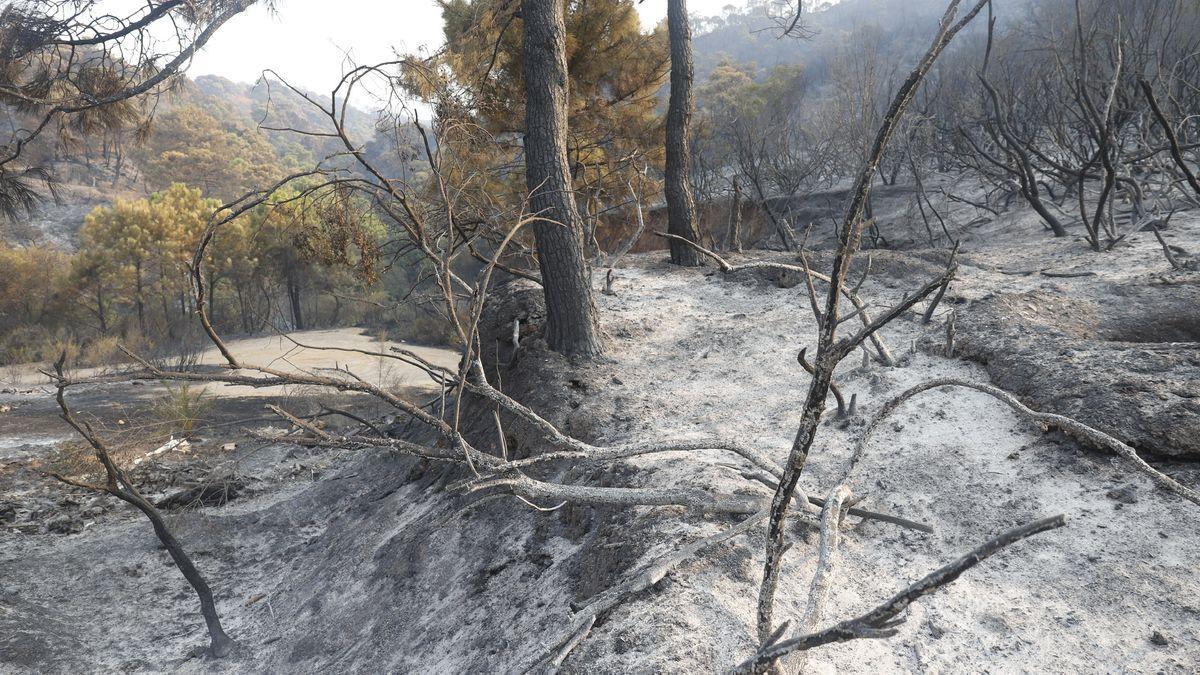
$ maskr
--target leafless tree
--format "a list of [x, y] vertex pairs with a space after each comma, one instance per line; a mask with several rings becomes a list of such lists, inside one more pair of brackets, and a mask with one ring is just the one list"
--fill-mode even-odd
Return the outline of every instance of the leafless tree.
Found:
[[111, 495], [137, 508], [151, 523], [156, 536], [170, 555], [174, 563], [197, 594], [210, 639], [209, 655], [215, 658], [227, 656], [235, 647], [235, 643], [224, 631], [217, 612], [213, 593], [206, 579], [175, 537], [163, 516], [155, 506], [143, 496], [128, 475], [114, 460], [107, 446], [87, 422], [79, 420], [67, 403], [65, 392], [69, 381], [62, 368], [66, 358], [65, 351], [56, 363], [52, 377], [57, 384], [56, 400], [63, 420], [88, 442], [105, 475], [104, 483], [94, 484], [80, 481], [58, 474], [50, 474], [56, 479], [70, 486]]
[[[1056, 237], [1068, 234], [1068, 200], [1072, 200], [1090, 246], [1096, 251], [1110, 249], [1155, 218], [1146, 201], [1171, 189], [1151, 180], [1156, 175], [1177, 175], [1177, 166], [1165, 161], [1170, 145], [1156, 140], [1147, 103], [1137, 82], [1147, 72], [1158, 72], [1164, 81], [1173, 81], [1172, 71], [1193, 71], [1198, 17], [1181, 2], [1144, 3], [1080, 0], [1069, 5], [1037, 2], [1038, 18], [1017, 22], [1017, 27], [1000, 34], [992, 17], [979, 78], [981, 97], [977, 117], [958, 126], [966, 151], [960, 155], [966, 166], [999, 191], [1018, 195], [1034, 209]], [[1118, 207], [1128, 203], [1126, 213]]]

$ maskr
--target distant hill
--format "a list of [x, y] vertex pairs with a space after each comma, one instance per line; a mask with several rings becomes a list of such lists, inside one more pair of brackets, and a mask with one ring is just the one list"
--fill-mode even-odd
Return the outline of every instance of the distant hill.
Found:
[[[778, 65], [805, 64], [809, 74], [819, 78], [826, 68], [830, 57], [837, 49], [847, 46], [856, 30], [867, 28], [879, 28], [882, 50], [898, 59], [913, 61], [924, 51], [947, 4], [946, 0], [843, 0], [835, 4], [826, 4], [806, 14], [803, 25], [809, 29], [811, 38], [780, 37], [781, 29], [767, 11], [773, 4], [763, 0], [754, 0], [742, 9], [711, 17], [694, 17], [695, 30], [694, 45], [696, 80], [702, 82], [723, 59], [755, 64], [764, 71]], [[979, 22], [972, 27], [978, 30], [984, 23]]]
[[[267, 185], [288, 173], [308, 168], [332, 154], [346, 152], [340, 139], [263, 129], [259, 126], [326, 132], [330, 130], [330, 119], [298, 93], [280, 85], [238, 83], [219, 76], [207, 75], [185, 80], [156, 103], [148, 135], [136, 128], [103, 133], [101, 137], [75, 138], [69, 146], [58, 146], [53, 135], [27, 151], [31, 161], [51, 169], [58, 182], [57, 201], [48, 201], [31, 216], [18, 222], [0, 223], [0, 240], [16, 243], [46, 242], [69, 248], [89, 210], [116, 198], [140, 198], [177, 180], [202, 188], [210, 196], [225, 198]], [[416, 156], [416, 135], [405, 129], [399, 153], [393, 140], [376, 132], [376, 115], [351, 107], [344, 116], [348, 135], [387, 174], [404, 178], [411, 167], [406, 160]], [[29, 126], [20, 112], [0, 109], [0, 115], [12, 127]], [[329, 94], [304, 93], [323, 106], [328, 104]], [[332, 161], [335, 165], [350, 166], [354, 163], [345, 157]]]
[[[234, 114], [252, 122], [270, 127], [326, 131], [330, 130], [330, 120], [319, 110], [299, 94], [277, 83], [269, 85], [264, 80], [256, 84], [239, 83], [214, 75], [203, 75], [189, 81], [194, 90], [181, 103], [215, 103], [226, 107]], [[265, 131], [266, 136], [281, 154], [285, 154], [296, 144], [306, 148], [318, 159], [330, 153], [345, 150], [335, 139], [319, 138], [282, 131]], [[346, 113], [346, 127], [352, 140], [358, 143], [368, 142], [375, 134], [375, 116], [351, 106]], [[305, 95], [323, 106], [329, 105], [329, 95], [305, 91]]]

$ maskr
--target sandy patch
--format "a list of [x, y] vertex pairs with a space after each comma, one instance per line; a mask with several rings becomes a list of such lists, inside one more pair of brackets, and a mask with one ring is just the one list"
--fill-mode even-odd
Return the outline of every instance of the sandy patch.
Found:
[[[239, 359], [248, 364], [270, 367], [288, 372], [314, 372], [333, 367], [348, 368], [357, 375], [374, 384], [396, 388], [432, 386], [423, 372], [395, 359], [367, 355], [350, 351], [333, 351], [319, 348], [353, 349], [386, 353], [393, 347], [404, 348], [434, 363], [451, 367], [457, 367], [457, 353], [446, 349], [375, 339], [355, 327], [293, 332], [287, 337], [276, 335], [227, 340], [227, 345]], [[0, 374], [0, 383], [12, 388], [28, 388], [45, 386], [50, 380], [40, 372], [47, 364], [18, 364], [4, 367]], [[213, 385], [208, 388], [210, 394], [221, 396], [277, 396], [281, 387], [256, 387], [225, 385]], [[224, 362], [219, 352], [213, 347], [203, 352], [198, 361], [200, 365], [217, 366]], [[74, 376], [84, 378], [118, 370], [121, 366], [76, 369]], [[306, 347], [298, 346], [295, 342], [303, 343]]]

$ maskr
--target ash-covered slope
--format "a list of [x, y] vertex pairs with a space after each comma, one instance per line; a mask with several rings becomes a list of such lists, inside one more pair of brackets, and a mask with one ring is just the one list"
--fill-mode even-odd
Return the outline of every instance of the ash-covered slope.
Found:
[[[291, 672], [518, 672], [534, 665], [570, 625], [572, 602], [586, 600], [657, 557], [737, 521], [670, 508], [600, 509], [569, 504], [544, 513], [507, 496], [478, 502], [448, 489], [465, 474], [386, 453], [345, 451], [284, 458], [288, 448], [274, 447], [257, 456], [244, 474], [283, 464], [299, 468], [272, 495], [177, 517], [178, 535], [213, 581], [229, 633], [243, 645], [236, 657], [212, 663], [195, 655], [206, 642], [193, 596], [141, 520], [103, 525], [70, 537], [0, 537], [0, 670]], [[917, 578], [1003, 529], [1053, 513], [1066, 513], [1069, 527], [1028, 540], [973, 569], [951, 587], [912, 606], [897, 637], [824, 647], [809, 654], [810, 669], [855, 672], [1018, 670], [1185, 672], [1200, 660], [1200, 596], [1193, 573], [1200, 561], [1200, 509], [1158, 490], [1114, 460], [1028, 426], [990, 397], [939, 389], [903, 406], [869, 449], [854, 486], [865, 506], [931, 524], [930, 536], [850, 517], [839, 574], [825, 617], [830, 623], [864, 611]], [[616, 296], [596, 295], [610, 343], [608, 359], [574, 369], [539, 345], [537, 291], [515, 285], [494, 301], [485, 325], [488, 370], [498, 385], [580, 438], [598, 444], [724, 436], [752, 445], [784, 461], [809, 381], [795, 354], [814, 337], [803, 286], [669, 267], [649, 253], [617, 271]], [[705, 553], [607, 614], [562, 666], [580, 672], [723, 671], [751, 654], [763, 535], [757, 530]], [[837, 481], [865, 419], [903, 389], [936, 376], [988, 381], [981, 366], [914, 349], [921, 340], [937, 352], [944, 314], [927, 327], [907, 316], [884, 332], [901, 365], [863, 369], [856, 360], [838, 371], [842, 388], [858, 395], [859, 417], [826, 420], [801, 485], [818, 496]], [[547, 476], [563, 482], [627, 486], [681, 485], [765, 495], [726, 454], [699, 451], [635, 458], [598, 471], [559, 465]], [[996, 292], [1099, 293], [1042, 275], [1006, 276], [1021, 251], [1000, 247], [972, 251], [945, 306], [961, 312]], [[1056, 265], [1097, 270], [1072, 284], [1131, 283], [1162, 272], [1152, 237], [1139, 235], [1122, 258], [1094, 256], [1072, 242], [1047, 242], [1043, 254]], [[810, 516], [798, 515], [776, 615], [802, 615], [816, 550]], [[918, 257], [879, 253], [864, 294], [876, 308], [894, 301], [941, 258], [940, 252]], [[505, 418], [510, 450], [521, 457], [544, 450], [536, 437]], [[475, 403], [464, 411], [478, 440], [497, 434], [490, 407]], [[507, 342], [514, 317], [533, 329], [515, 355]], [[1183, 464], [1164, 468], [1189, 485], [1200, 483], [1200, 471]]]

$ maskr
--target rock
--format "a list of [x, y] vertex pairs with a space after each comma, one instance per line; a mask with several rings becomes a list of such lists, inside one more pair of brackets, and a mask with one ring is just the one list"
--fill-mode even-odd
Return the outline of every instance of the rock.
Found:
[[46, 527], [47, 531], [58, 534], [71, 534], [79, 532], [83, 529], [81, 525], [74, 520], [71, 516], [64, 515], [53, 519], [46, 523]]
[[1138, 499], [1136, 494], [1137, 490], [1135, 485], [1131, 484], [1126, 484], [1110, 490], [1106, 493], [1107, 497], [1123, 504], [1132, 504], [1137, 503]]

